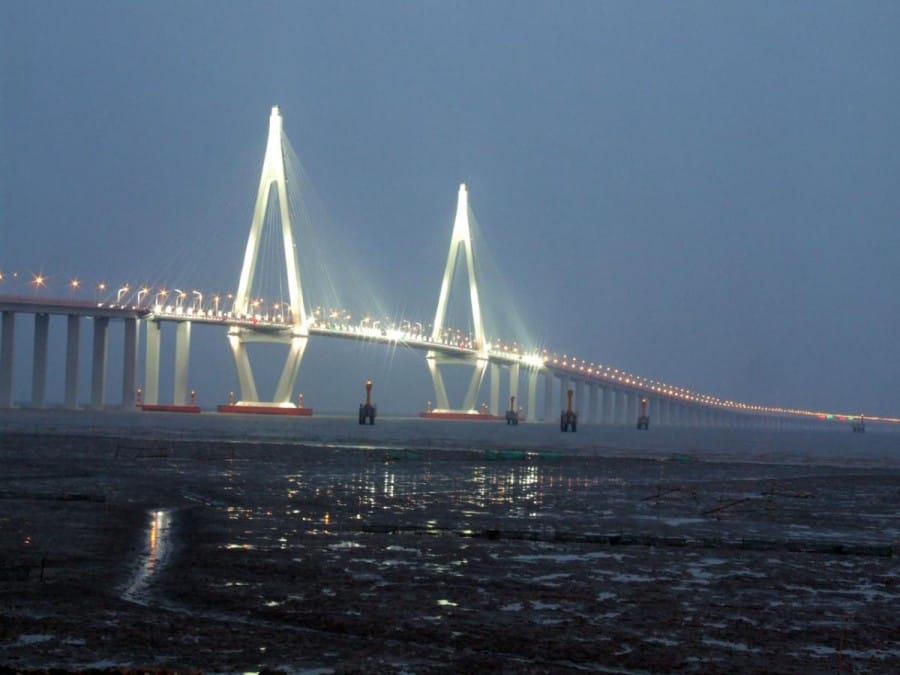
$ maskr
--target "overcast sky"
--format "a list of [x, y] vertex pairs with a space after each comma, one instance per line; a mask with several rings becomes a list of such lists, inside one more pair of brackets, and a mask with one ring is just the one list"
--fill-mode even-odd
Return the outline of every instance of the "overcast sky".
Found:
[[[338, 277], [364, 270], [386, 311], [432, 321], [460, 183], [465, 181], [487, 248], [536, 344], [711, 394], [754, 403], [900, 416], [900, 188], [900, 4], [894, 2], [684, 3], [437, 2], [6, 2], [0, 3], [0, 270], [9, 293], [11, 273], [45, 272], [62, 295], [67, 281], [178, 285], [227, 293], [236, 287], [261, 166], [271, 105], [281, 105], [286, 132], [329, 214], [325, 227], [353, 245], [329, 266]], [[361, 380], [373, 376], [383, 409], [413, 413], [432, 394], [423, 356], [345, 344], [311, 346], [300, 372], [300, 389], [322, 408], [351, 409], [362, 396]], [[196, 329], [190, 379], [207, 405], [223, 401], [238, 382], [223, 333]], [[20, 399], [30, 392], [30, 370], [19, 371], [16, 386]], [[26, 354], [28, 322], [22, 320], [18, 343]], [[64, 340], [62, 324], [52, 323], [54, 345]], [[62, 399], [62, 387], [51, 383], [48, 398]], [[492, 289], [481, 289], [489, 309]]]

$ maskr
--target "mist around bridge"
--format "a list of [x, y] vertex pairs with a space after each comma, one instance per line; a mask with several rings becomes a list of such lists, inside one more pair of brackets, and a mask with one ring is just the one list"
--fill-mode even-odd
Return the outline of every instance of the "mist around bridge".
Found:
[[[320, 249], [298, 242], [329, 274], [302, 271], [309, 286], [354, 282], [348, 293], [367, 311], [424, 322], [433, 319], [459, 183], [466, 182], [484, 242], [475, 255], [494, 260], [498, 281], [481, 290], [495, 305], [493, 319], [517, 315], [529, 334], [505, 336], [703, 392], [750, 403], [895, 416], [900, 410], [897, 283], [900, 199], [893, 183], [900, 170], [900, 94], [892, 83], [900, 61], [897, 43], [898, 10], [894, 5], [689, 6], [457, 4], [445, 7], [386, 4], [345, 8], [302, 4], [222, 7], [213, 15], [200, 5], [76, 6], [7, 2], [0, 11], [0, 157], [0, 294], [42, 272], [56, 290], [78, 277], [88, 289], [99, 283], [201, 288], [207, 293], [234, 293], [247, 236], [271, 105], [280, 105], [291, 142], [321, 205], [314, 224]], [[319, 411], [354, 411], [370, 378], [383, 413], [415, 413], [434, 395], [422, 355], [361, 344], [312, 341], [302, 363], [297, 390]], [[198, 326], [193, 335], [190, 384], [203, 407], [223, 403], [238, 381], [223, 332]], [[61, 399], [63, 334], [51, 321], [48, 399]], [[259, 382], [276, 380], [280, 357], [253, 361]], [[171, 391], [171, 350], [164, 347], [160, 391]], [[18, 400], [27, 399], [30, 376], [25, 366], [15, 374]], [[29, 328], [21, 322], [17, 351], [29, 349]], [[119, 340], [112, 334], [109, 359], [116, 364]]]

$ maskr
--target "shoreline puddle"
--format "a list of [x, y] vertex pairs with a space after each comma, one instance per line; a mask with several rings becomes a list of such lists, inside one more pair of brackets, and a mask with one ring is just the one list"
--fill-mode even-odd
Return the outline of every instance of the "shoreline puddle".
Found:
[[148, 604], [150, 584], [167, 563], [171, 552], [171, 533], [172, 511], [167, 509], [159, 509], [149, 512], [149, 520], [141, 554], [136, 562], [132, 576], [122, 593], [123, 599], [132, 602], [144, 605]]

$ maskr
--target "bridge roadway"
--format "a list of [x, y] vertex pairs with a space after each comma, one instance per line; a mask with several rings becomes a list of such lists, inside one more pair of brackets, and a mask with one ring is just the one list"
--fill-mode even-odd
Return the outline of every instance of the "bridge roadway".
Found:
[[[703, 426], [770, 426], [791, 420], [814, 419], [821, 415], [808, 411], [767, 408], [718, 399], [629, 374], [607, 366], [590, 364], [544, 353], [525, 353], [496, 344], [483, 351], [464, 341], [437, 341], [417, 329], [380, 328], [367, 325], [313, 321], [307, 326], [308, 335], [399, 345], [471, 364], [487, 360], [491, 372], [489, 413], [500, 414], [500, 368], [509, 370], [509, 395], [518, 397], [520, 369], [527, 376], [527, 419], [537, 420], [537, 385], [539, 375], [544, 377], [543, 420], [554, 420], [554, 384], [558, 379], [559, 409], [567, 407], [566, 391], [574, 385], [574, 404], [582, 422], [629, 425], [636, 422], [642, 399], [646, 400], [647, 411], [656, 425]], [[158, 381], [159, 343], [151, 339], [151, 325], [157, 334], [163, 321], [177, 323], [174, 404], [186, 404], [190, 327], [192, 323], [246, 328], [278, 338], [293, 335], [294, 327], [276, 316], [235, 316], [229, 312], [198, 309], [190, 306], [130, 305], [71, 299], [0, 295], [0, 407], [12, 406], [15, 319], [17, 314], [35, 315], [31, 406], [40, 407], [45, 403], [49, 315], [67, 316], [65, 407], [76, 408], [81, 317], [94, 320], [90, 407], [104, 406], [109, 320], [124, 321], [122, 407], [130, 407], [134, 401], [139, 323], [144, 320], [148, 329], [147, 382]], [[158, 403], [158, 390], [151, 384], [145, 393], [145, 403]]]

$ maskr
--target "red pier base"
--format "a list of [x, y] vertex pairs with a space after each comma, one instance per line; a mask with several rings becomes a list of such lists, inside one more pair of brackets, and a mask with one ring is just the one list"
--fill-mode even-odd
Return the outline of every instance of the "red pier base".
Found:
[[187, 413], [200, 413], [201, 411], [200, 407], [195, 405], [156, 404], [142, 404], [138, 407], [143, 411], [170, 412]]
[[223, 413], [252, 414], [277, 415], [288, 416], [300, 416], [307, 417], [313, 415], [313, 409], [306, 407], [289, 407], [258, 405], [244, 405], [224, 404], [217, 407], [218, 412]]
[[428, 419], [435, 419], [457, 421], [505, 421], [505, 416], [499, 416], [478, 412], [454, 411], [427, 411], [418, 413], [420, 417]]

